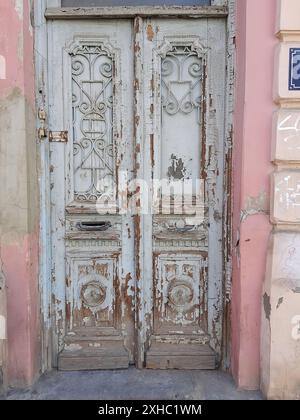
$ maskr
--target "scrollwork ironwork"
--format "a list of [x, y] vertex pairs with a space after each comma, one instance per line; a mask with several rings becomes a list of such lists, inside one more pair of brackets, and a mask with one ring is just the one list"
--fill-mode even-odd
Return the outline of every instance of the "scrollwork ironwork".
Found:
[[95, 201], [106, 192], [103, 186], [113, 182], [114, 174], [115, 151], [113, 133], [113, 92], [114, 56], [110, 49], [106, 48], [105, 44], [99, 42], [99, 45], [78, 43], [71, 53], [72, 89], [73, 136], [74, 182], [74, 190], [75, 200], [84, 201]]
[[171, 116], [180, 113], [185, 114], [189, 114], [195, 111], [197, 112], [197, 121], [200, 126], [202, 117], [200, 116], [202, 97], [202, 91], [204, 75], [204, 68], [203, 57], [196, 50], [193, 44], [187, 45], [174, 45], [166, 44], [166, 50], [162, 57], [161, 69], [162, 95], [162, 111]]

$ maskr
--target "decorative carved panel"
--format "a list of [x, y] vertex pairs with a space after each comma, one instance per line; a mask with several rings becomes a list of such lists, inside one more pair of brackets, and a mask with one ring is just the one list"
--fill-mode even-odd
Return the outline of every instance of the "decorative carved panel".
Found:
[[106, 300], [107, 295], [106, 291], [107, 289], [104, 283], [102, 278], [102, 282], [100, 278], [100, 281], [92, 281], [86, 284], [82, 287], [81, 293], [82, 301], [84, 305], [91, 308], [98, 307], [100, 308], [104, 303]]
[[116, 295], [117, 291], [116, 284], [117, 280], [116, 269], [117, 258], [106, 256], [96, 258], [72, 257], [69, 258], [69, 274], [67, 280], [67, 321], [69, 325], [69, 331], [75, 330], [84, 327], [111, 327], [116, 326], [117, 322], [115, 309], [116, 305]]
[[198, 332], [203, 333], [206, 329], [207, 296], [206, 293], [206, 260], [201, 256], [188, 255], [184, 256], [179, 254], [161, 254], [155, 258], [155, 272], [156, 276], [155, 283], [155, 334], [163, 333], [168, 334], [184, 332], [185, 334]]

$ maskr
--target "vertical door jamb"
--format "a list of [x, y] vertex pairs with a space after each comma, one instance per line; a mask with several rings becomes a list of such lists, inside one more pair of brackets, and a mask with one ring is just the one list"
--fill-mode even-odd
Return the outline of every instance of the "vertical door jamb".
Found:
[[137, 368], [143, 368], [144, 362], [144, 349], [143, 328], [144, 316], [143, 318], [144, 287], [145, 284], [143, 275], [144, 271], [144, 220], [141, 213], [142, 199], [142, 186], [138, 181], [144, 179], [144, 166], [143, 162], [144, 150], [144, 105], [143, 96], [144, 92], [143, 65], [143, 38], [144, 34], [143, 27], [143, 18], [136, 16], [133, 23], [134, 41], [134, 132], [134, 161], [135, 191], [135, 195], [136, 213], [134, 217], [135, 235], [134, 239], [135, 243], [135, 312], [135, 360]]
[[223, 309], [222, 335], [221, 366], [223, 370], [230, 370], [231, 350], [231, 312], [232, 290], [232, 268], [233, 236], [232, 215], [233, 217], [233, 187], [232, 183], [234, 135], [233, 118], [234, 114], [235, 72], [235, 37], [236, 33], [235, 26], [235, 5], [237, 0], [212, 0], [212, 4], [218, 5], [222, 2], [228, 7], [227, 26], [227, 46], [226, 67], [227, 71], [226, 76], [225, 120], [225, 135], [224, 139], [225, 143], [224, 156], [224, 188], [223, 213], [224, 217], [223, 226]]
[[[37, 148], [39, 163], [40, 226], [39, 241], [39, 283], [40, 287], [41, 345], [41, 372], [52, 370], [52, 328], [51, 297], [52, 293], [51, 280], [51, 261], [52, 257], [51, 246], [51, 225], [50, 181], [49, 140], [47, 136], [48, 120], [49, 110], [48, 105], [49, 101], [48, 88], [48, 31], [49, 25], [45, 18], [45, 12], [48, 7], [61, 6], [61, 0], [41, 0], [33, 3], [34, 23], [35, 53], [35, 67], [36, 81], [35, 85], [36, 99], [36, 125], [38, 130], [43, 125], [46, 130], [46, 137], [39, 139]], [[41, 122], [39, 111], [44, 111], [46, 120]]]
[[[221, 364], [226, 370], [230, 364], [230, 315], [231, 293], [231, 281], [232, 269], [231, 265], [232, 253], [232, 216], [231, 212], [232, 206], [231, 187], [232, 179], [231, 175], [232, 159], [233, 108], [234, 82], [234, 22], [235, 0], [212, 0], [212, 6], [229, 6], [229, 15], [227, 19], [227, 28], [226, 91], [224, 115], [225, 130], [224, 135], [224, 168], [225, 172], [223, 193], [224, 199], [223, 203], [224, 215], [223, 230], [224, 234], [223, 245], [223, 286], [223, 297], [222, 306], [223, 310], [222, 333]], [[151, 320], [147, 318], [147, 299], [151, 299], [150, 295], [152, 287], [152, 281], [149, 277], [150, 272], [145, 274], [145, 270], [147, 265], [145, 255], [146, 249], [144, 245], [145, 235], [150, 234], [146, 237], [151, 240], [152, 235], [147, 231], [152, 228], [147, 222], [147, 218], [140, 206], [143, 194], [138, 181], [136, 189], [137, 200], [139, 212], [135, 217], [136, 299], [136, 361], [137, 367], [142, 368], [144, 364], [144, 356], [147, 340], [151, 334]], [[137, 16], [134, 21], [134, 52], [135, 56], [134, 105], [135, 161], [135, 176], [137, 180], [150, 180], [146, 177], [144, 162], [148, 139], [148, 130], [144, 126], [144, 120], [145, 107], [143, 67], [144, 43], [144, 18]]]

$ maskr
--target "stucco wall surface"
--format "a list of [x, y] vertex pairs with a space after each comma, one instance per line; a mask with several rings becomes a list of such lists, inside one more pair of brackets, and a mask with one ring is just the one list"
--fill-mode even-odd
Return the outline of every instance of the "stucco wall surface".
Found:
[[5, 344], [7, 357], [6, 362], [7, 381], [9, 385], [25, 386], [32, 382], [38, 371], [38, 337], [39, 333], [38, 310], [38, 285], [37, 281], [38, 265], [38, 200], [35, 119], [34, 69], [33, 52], [33, 32], [31, 22], [31, 1], [15, 0], [0, 1], [0, 66], [0, 181], [0, 247], [2, 290], [6, 295], [6, 309], [0, 309], [4, 312], [7, 329]]

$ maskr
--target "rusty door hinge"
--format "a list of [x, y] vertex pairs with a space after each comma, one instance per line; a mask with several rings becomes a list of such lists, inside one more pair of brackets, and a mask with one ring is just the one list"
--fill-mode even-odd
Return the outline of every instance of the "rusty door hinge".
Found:
[[52, 142], [58, 142], [67, 143], [68, 141], [68, 131], [61, 131], [59, 132], [49, 131], [49, 141]]
[[38, 137], [41, 141], [42, 139], [47, 137], [47, 131], [44, 127], [40, 127], [38, 130]]
[[58, 132], [52, 131], [48, 131], [46, 127], [46, 123], [47, 115], [44, 109], [40, 108], [38, 111], [38, 117], [40, 121], [40, 126], [38, 130], [38, 137], [41, 141], [41, 139], [49, 137], [49, 141], [52, 142], [56, 142], [67, 143], [68, 141], [68, 131], [56, 131]]
[[44, 109], [40, 108], [38, 112], [38, 117], [40, 121], [40, 126], [38, 129], [38, 137], [40, 140], [47, 137], [46, 120], [46, 113]]

